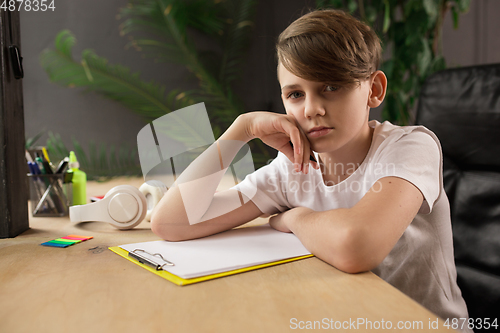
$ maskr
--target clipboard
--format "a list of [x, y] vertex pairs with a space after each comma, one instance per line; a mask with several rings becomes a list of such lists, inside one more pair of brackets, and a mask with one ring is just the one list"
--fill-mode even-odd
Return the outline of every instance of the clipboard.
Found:
[[126, 259], [171, 282], [181, 286], [187, 285], [254, 270], [308, 258], [313, 256], [300, 242], [296, 236], [290, 233], [283, 233], [275, 230], [268, 225], [262, 226], [234, 229], [218, 234], [198, 239], [180, 242], [157, 241], [122, 245], [108, 248], [112, 251]]

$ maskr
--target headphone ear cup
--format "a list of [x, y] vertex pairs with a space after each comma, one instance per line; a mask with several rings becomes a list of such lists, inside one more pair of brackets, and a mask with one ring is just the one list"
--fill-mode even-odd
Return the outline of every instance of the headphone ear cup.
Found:
[[104, 198], [109, 197], [109, 201], [107, 207], [108, 214], [112, 220], [110, 224], [119, 229], [124, 230], [133, 228], [142, 222], [147, 212], [147, 204], [145, 196], [135, 187], [128, 185], [119, 185], [108, 191]]
[[127, 185], [121, 185], [113, 188], [108, 192], [102, 200], [88, 205], [74, 206], [70, 207], [70, 220], [75, 223], [86, 221], [98, 221], [107, 222], [120, 230], [130, 229], [141, 223], [147, 212], [147, 205], [145, 196], [135, 187]]
[[147, 205], [147, 212], [145, 218], [148, 223], [151, 219], [151, 215], [153, 210], [158, 203], [167, 191], [168, 189], [166, 185], [162, 182], [157, 180], [150, 180], [140, 185], [139, 191], [146, 197]]

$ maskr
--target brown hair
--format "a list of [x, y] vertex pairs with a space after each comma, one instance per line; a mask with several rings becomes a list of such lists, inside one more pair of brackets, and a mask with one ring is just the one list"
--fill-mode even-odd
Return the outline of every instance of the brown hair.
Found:
[[379, 66], [381, 55], [381, 42], [377, 35], [369, 26], [340, 10], [327, 9], [313, 11], [300, 17], [291, 24], [280, 34], [276, 46], [278, 61], [290, 72], [297, 76], [310, 81], [323, 82], [335, 85], [352, 86], [369, 77]]

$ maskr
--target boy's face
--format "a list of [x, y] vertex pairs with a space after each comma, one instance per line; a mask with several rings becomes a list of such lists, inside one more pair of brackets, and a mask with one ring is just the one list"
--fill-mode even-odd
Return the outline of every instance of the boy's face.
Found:
[[[287, 114], [293, 116], [311, 144], [311, 149], [319, 153], [332, 152], [344, 147], [355, 147], [355, 143], [368, 131], [368, 117], [369, 111], [368, 98], [370, 94], [370, 79], [363, 81], [358, 85], [350, 88], [342, 87], [332, 87], [320, 82], [309, 81], [296, 76], [290, 72], [280, 64], [278, 68], [278, 75], [282, 91], [281, 95]], [[316, 131], [312, 129], [320, 129]]]

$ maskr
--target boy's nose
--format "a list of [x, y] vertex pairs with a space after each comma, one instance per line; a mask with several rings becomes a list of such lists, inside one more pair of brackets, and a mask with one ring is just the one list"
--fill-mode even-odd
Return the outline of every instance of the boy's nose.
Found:
[[322, 116], [326, 113], [324, 105], [319, 101], [314, 99], [307, 99], [305, 105], [304, 114], [305, 118], [311, 118], [317, 116]]

